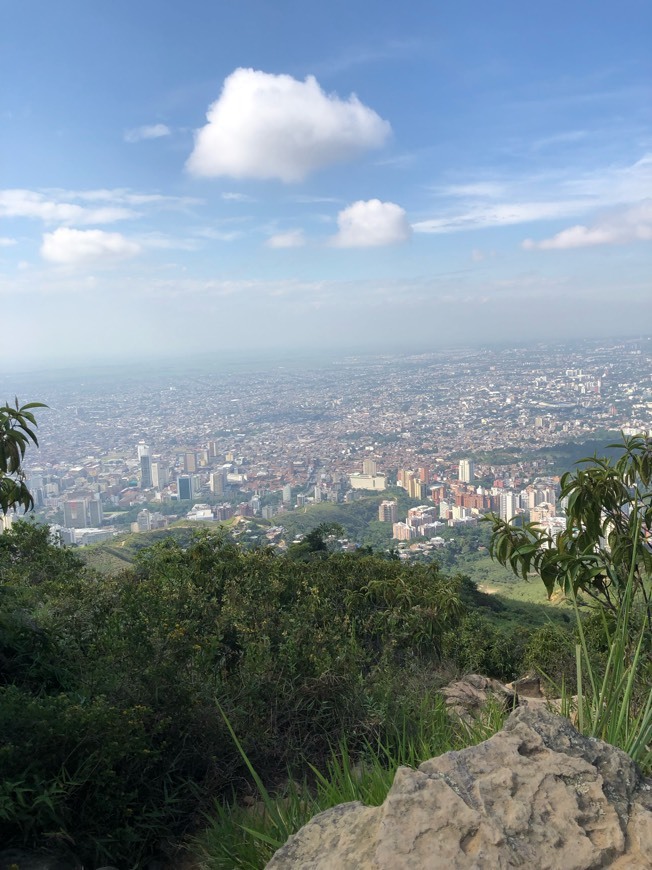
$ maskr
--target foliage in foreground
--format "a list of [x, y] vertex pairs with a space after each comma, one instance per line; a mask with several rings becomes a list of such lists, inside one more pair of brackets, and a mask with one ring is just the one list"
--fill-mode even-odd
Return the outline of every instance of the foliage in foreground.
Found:
[[289, 558], [264, 550], [246, 552], [216, 534], [200, 534], [185, 548], [170, 539], [140, 552], [134, 568], [112, 577], [94, 574], [71, 551], [51, 545], [46, 528], [20, 521], [0, 541], [0, 731], [4, 738], [0, 759], [4, 780], [0, 790], [0, 840], [4, 843], [67, 847], [84, 862], [137, 866], [191, 828], [212, 798], [241, 789], [250, 776], [220, 713], [220, 704], [253, 765], [267, 783], [279, 782], [309, 759], [318, 769], [344, 736], [352, 756], [387, 733], [409, 705], [440, 684], [441, 656], [455, 654], [452, 638], [464, 630], [470, 644], [502, 646], [500, 636], [478, 630], [472, 619], [474, 587], [462, 577], [442, 575], [435, 565], [410, 565], [369, 555], [329, 555], [319, 550], [319, 559]]
[[[559, 687], [567, 710], [575, 706], [579, 730], [621, 747], [645, 769], [652, 769], [652, 458], [652, 438], [637, 436], [624, 439], [617, 459], [584, 459], [582, 468], [563, 476], [561, 496], [568, 500], [566, 528], [554, 536], [532, 523], [520, 528], [493, 517], [492, 555], [501, 563], [524, 577], [533, 570], [543, 581], [550, 596], [557, 586], [574, 602], [577, 634], [575, 684], [577, 699], [573, 705], [565, 682]], [[593, 614], [587, 621], [579, 610], [586, 600], [592, 604]]]
[[32, 410], [41, 407], [46, 407], [42, 403], [34, 402], [21, 406], [16, 398], [14, 405], [7, 403], [0, 407], [0, 509], [5, 514], [18, 507], [22, 507], [26, 512], [34, 507], [34, 500], [26, 485], [22, 462], [29, 444], [39, 445], [34, 429], [37, 425]]

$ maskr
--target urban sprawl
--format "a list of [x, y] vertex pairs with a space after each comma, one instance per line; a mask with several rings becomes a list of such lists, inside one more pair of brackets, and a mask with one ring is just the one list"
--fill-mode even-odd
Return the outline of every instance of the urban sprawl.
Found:
[[[541, 448], [589, 439], [611, 431], [633, 434], [652, 430], [652, 375], [650, 339], [494, 349], [451, 350], [407, 356], [348, 357], [332, 361], [224, 365], [210, 364], [92, 370], [38, 380], [33, 374], [21, 388], [32, 392], [24, 400], [43, 400], [50, 406], [39, 414], [40, 449], [29, 454], [28, 484], [35, 497], [38, 516], [52, 525], [65, 542], [81, 545], [105, 540], [125, 531], [149, 531], [182, 519], [216, 523], [237, 517], [240, 524], [259, 517], [262, 541], [287, 546], [283, 515], [322, 502], [350, 502], [373, 493], [378, 496], [378, 520], [391, 524], [393, 537], [405, 549], [414, 538], [439, 546], [444, 527], [471, 525], [491, 510], [507, 520], [520, 516], [554, 530], [564, 523], [558, 476], [552, 475]], [[400, 511], [395, 487], [402, 488], [415, 506]]]

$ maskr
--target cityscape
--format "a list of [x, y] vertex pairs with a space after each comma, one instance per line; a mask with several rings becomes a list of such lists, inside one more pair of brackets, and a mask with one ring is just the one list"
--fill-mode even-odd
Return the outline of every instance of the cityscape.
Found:
[[[410, 355], [352, 356], [323, 360], [271, 358], [264, 363], [216, 363], [208, 358], [192, 365], [107, 368], [56, 377], [25, 376], [22, 399], [41, 399], [49, 405], [38, 417], [40, 449], [32, 454], [26, 467], [39, 518], [49, 523], [66, 543], [82, 545], [112, 538], [119, 533], [161, 529], [178, 520], [214, 523], [257, 517], [267, 522], [266, 542], [287, 546], [283, 516], [321, 502], [347, 503], [369, 495], [378, 495], [378, 519], [391, 525], [393, 540], [403, 546], [417, 538], [437, 548], [443, 528], [471, 526], [490, 510], [507, 520], [519, 516], [552, 529], [563, 526], [563, 504], [558, 503], [559, 475], [552, 473], [544, 449], [567, 443], [581, 443], [613, 433], [633, 434], [652, 430], [652, 346], [648, 338], [568, 344], [449, 350]], [[400, 511], [396, 499], [397, 487], [412, 501]]]

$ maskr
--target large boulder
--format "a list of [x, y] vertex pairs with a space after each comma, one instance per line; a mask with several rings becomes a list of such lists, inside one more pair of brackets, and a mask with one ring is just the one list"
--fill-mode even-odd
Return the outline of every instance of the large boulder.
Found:
[[429, 760], [415, 770], [400, 767], [383, 806], [371, 808], [356, 802], [342, 805], [317, 815], [278, 851], [267, 866], [268, 870], [379, 870], [501, 870], [515, 867], [542, 870], [585, 870], [610, 867], [620, 870], [650, 870], [652, 866], [652, 782], [644, 780], [627, 754], [603, 742], [581, 736], [567, 720], [543, 708], [519, 708], [512, 713], [502, 731], [480, 745]]

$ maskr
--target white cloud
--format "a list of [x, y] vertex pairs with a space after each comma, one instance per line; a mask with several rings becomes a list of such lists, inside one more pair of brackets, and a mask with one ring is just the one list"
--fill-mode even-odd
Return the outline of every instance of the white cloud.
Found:
[[128, 188], [114, 188], [108, 189], [104, 188], [88, 190], [69, 190], [58, 188], [49, 188], [40, 192], [56, 201], [78, 200], [85, 203], [89, 202], [93, 203], [100, 202], [116, 205], [136, 206], [153, 205], [169, 208], [183, 208], [194, 205], [201, 204], [202, 200], [197, 198], [172, 196], [155, 193], [143, 193], [135, 192]]
[[471, 199], [487, 198], [491, 199], [502, 198], [505, 194], [505, 185], [495, 182], [476, 182], [466, 184], [450, 185], [439, 188], [438, 191], [441, 195]]
[[353, 158], [367, 149], [381, 147], [391, 132], [390, 124], [352, 95], [346, 100], [325, 93], [312, 75], [302, 82], [288, 75], [274, 75], [251, 69], [239, 68], [226, 78], [220, 96], [207, 112], [208, 123], [196, 133], [194, 149], [187, 162], [187, 169], [196, 176], [270, 179], [277, 178], [285, 182], [298, 182], [314, 171], [334, 163]]
[[159, 123], [152, 125], [145, 125], [125, 131], [124, 136], [124, 140], [129, 143], [135, 143], [144, 140], [154, 139], [168, 136], [172, 133], [170, 129], [166, 124]]
[[336, 247], [370, 247], [390, 245], [405, 242], [411, 236], [411, 229], [406, 217], [405, 210], [395, 203], [381, 201], [377, 199], [366, 201], [358, 201], [338, 213], [338, 232], [330, 242]]
[[302, 230], [296, 229], [286, 232], [273, 235], [265, 242], [266, 246], [275, 249], [301, 247], [305, 245], [305, 238]]
[[107, 260], [114, 260], [134, 256], [140, 252], [141, 246], [129, 240], [119, 233], [111, 233], [95, 229], [91, 230], [80, 230], [61, 227], [50, 233], [44, 234], [41, 249], [41, 254], [44, 259], [56, 264], [73, 266]]
[[563, 230], [552, 237], [538, 242], [527, 238], [521, 245], [525, 250], [559, 250], [602, 245], [621, 244], [652, 240], [652, 198], [632, 207], [615, 211], [595, 222], [592, 226], [576, 225]]
[[432, 233], [443, 233], [578, 217], [606, 208], [630, 205], [652, 196], [652, 153], [648, 153], [632, 164], [605, 166], [590, 170], [541, 173], [533, 176], [518, 176], [435, 187], [434, 191], [443, 202], [439, 204], [436, 214], [413, 224], [415, 232]]
[[0, 237], [0, 248], [5, 247], [9, 247], [17, 244], [17, 240], [13, 238], [7, 237]]
[[13, 218], [31, 218], [40, 219], [47, 223], [82, 224], [97, 223], [110, 223], [120, 220], [136, 217], [137, 213], [130, 209], [119, 206], [102, 206], [98, 208], [87, 208], [71, 202], [57, 201], [56, 197], [47, 198], [43, 193], [22, 189], [0, 190], [0, 217]]
[[514, 225], [542, 220], [550, 220], [580, 214], [588, 208], [585, 200], [561, 200], [559, 201], [542, 201], [478, 205], [462, 213], [448, 215], [443, 217], [416, 222], [412, 225], [415, 232], [426, 233], [444, 233], [493, 227]]
[[224, 192], [221, 194], [221, 198], [226, 201], [245, 202], [250, 203], [255, 202], [255, 198], [247, 194], [236, 192]]

